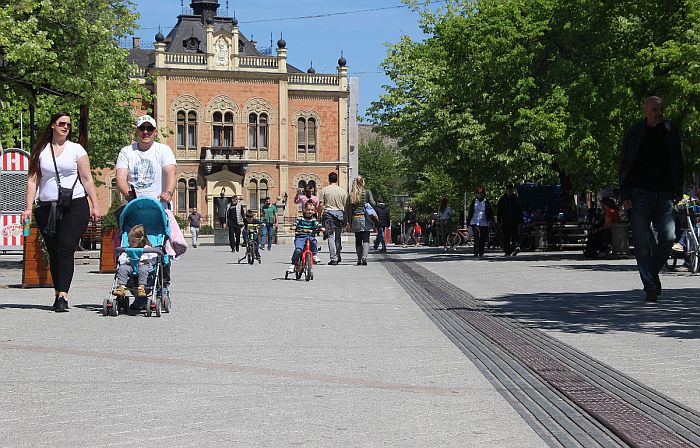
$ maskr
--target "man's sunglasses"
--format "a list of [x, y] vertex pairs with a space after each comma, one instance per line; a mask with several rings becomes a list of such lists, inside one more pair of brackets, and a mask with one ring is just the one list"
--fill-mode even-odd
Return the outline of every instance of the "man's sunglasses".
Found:
[[61, 128], [65, 128], [63, 127], [70, 129], [72, 128], [72, 124], [69, 122], [59, 122], [55, 123], [57, 127]]
[[154, 131], [156, 129], [152, 126], [142, 126], [138, 128], [138, 129], [143, 132], [149, 132], [149, 133]]

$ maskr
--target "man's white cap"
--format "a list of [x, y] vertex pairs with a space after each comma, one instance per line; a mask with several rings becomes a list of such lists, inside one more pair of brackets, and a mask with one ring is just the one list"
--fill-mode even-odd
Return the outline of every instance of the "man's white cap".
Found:
[[138, 117], [136, 121], [136, 126], [137, 128], [144, 124], [144, 123], [148, 123], [152, 125], [155, 128], [157, 128], [156, 120], [149, 115], [144, 115], [139, 117]]

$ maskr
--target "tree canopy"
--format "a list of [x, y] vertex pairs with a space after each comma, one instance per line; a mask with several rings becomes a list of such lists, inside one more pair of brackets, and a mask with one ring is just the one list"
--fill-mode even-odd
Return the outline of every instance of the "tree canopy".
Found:
[[[36, 113], [37, 133], [41, 131], [53, 113], [63, 110], [71, 113], [77, 123], [79, 105], [88, 105], [90, 112], [89, 151], [93, 167], [107, 167], [113, 163], [120, 147], [133, 139], [132, 104], [136, 99], [147, 98], [148, 93], [135, 81], [129, 79], [132, 68], [126, 61], [127, 51], [119, 46], [119, 39], [131, 35], [136, 26], [132, 3], [128, 0], [32, 0], [14, 1], [0, 0], [0, 50], [8, 64], [0, 70], [0, 94], [4, 107], [0, 113], [0, 141], [6, 146], [20, 146], [20, 114], [23, 114], [25, 133], [24, 145], [28, 146], [28, 109], [32, 90], [38, 90]], [[47, 93], [42, 87], [79, 96], [55, 96]]]
[[420, 11], [425, 40], [418, 42], [406, 37], [390, 46], [383, 67], [393, 83], [370, 110], [382, 133], [398, 139], [412, 166], [423, 172], [426, 166], [450, 176], [460, 191], [470, 191], [478, 184], [502, 186], [505, 182], [529, 180], [561, 183], [565, 188], [582, 189], [616, 185], [619, 146], [627, 126], [640, 119], [643, 98], [658, 94], [666, 101], [668, 117], [680, 123], [684, 136], [686, 164], [697, 171], [700, 134], [700, 0], [668, 0], [661, 5], [654, 0], [479, 0], [448, 0], [437, 10], [428, 2], [406, 1], [412, 7]]

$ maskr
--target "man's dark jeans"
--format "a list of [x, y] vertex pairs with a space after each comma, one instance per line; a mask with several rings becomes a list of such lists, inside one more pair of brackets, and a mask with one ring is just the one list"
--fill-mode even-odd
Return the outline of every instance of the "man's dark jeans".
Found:
[[238, 251], [240, 247], [241, 226], [237, 224], [228, 224], [229, 236], [229, 244], [232, 250]]
[[374, 248], [376, 251], [381, 243], [382, 251], [386, 251], [385, 232], [386, 227], [378, 227], [377, 230], [377, 236], [374, 242]]
[[342, 246], [341, 241], [343, 220], [339, 217], [343, 214], [339, 212], [332, 214], [329, 212], [324, 212], [322, 218], [324, 227], [325, 227], [328, 237], [329, 254], [331, 261], [337, 262], [341, 257]]
[[[630, 221], [634, 239], [634, 251], [640, 275], [645, 291], [657, 289], [658, 285], [658, 274], [668, 258], [675, 238], [675, 225], [673, 213], [673, 194], [669, 192], [656, 192], [635, 188], [631, 192], [632, 208], [630, 212]], [[652, 230], [652, 226], [656, 234], [656, 238]]]
[[504, 254], [508, 255], [512, 254], [514, 249], [519, 246], [518, 232], [519, 228], [519, 222], [504, 222], [502, 226], [502, 247], [504, 251]]

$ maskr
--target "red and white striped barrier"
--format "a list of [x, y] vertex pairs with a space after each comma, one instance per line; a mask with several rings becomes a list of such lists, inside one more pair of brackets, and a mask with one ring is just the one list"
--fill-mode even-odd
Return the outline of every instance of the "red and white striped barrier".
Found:
[[0, 250], [23, 250], [23, 238], [21, 214], [25, 206], [25, 197], [29, 159], [29, 154], [19, 149], [9, 149], [2, 152], [0, 159]]

